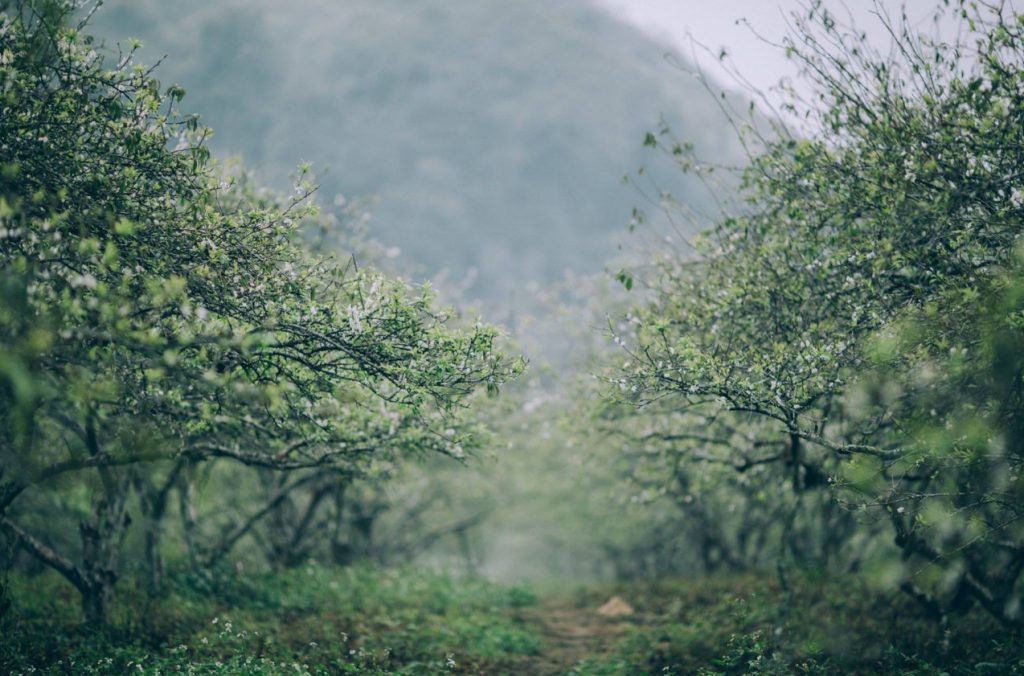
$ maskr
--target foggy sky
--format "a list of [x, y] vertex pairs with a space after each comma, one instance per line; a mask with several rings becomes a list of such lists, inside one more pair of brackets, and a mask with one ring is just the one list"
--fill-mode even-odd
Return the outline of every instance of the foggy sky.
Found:
[[[765, 41], [778, 43], [786, 33], [790, 15], [808, 4], [800, 0], [630, 0], [594, 0], [599, 5], [662, 42], [672, 52], [684, 57], [695, 58], [704, 70], [724, 84], [734, 79], [723, 70], [716, 57], [721, 47], [726, 48], [739, 73], [758, 90], [767, 91], [784, 77], [791, 78], [797, 73], [794, 64], [785, 58], [783, 51]], [[872, 44], [884, 49], [890, 42], [878, 18], [874, 0], [825, 0], [824, 4], [846, 23], [852, 19], [853, 25], [867, 33]], [[919, 29], [932, 32], [932, 17], [939, 0], [883, 0], [879, 5], [892, 15], [898, 17], [902, 6], [906, 7], [907, 15]], [[706, 46], [713, 54], [703, 51], [693, 40]]]

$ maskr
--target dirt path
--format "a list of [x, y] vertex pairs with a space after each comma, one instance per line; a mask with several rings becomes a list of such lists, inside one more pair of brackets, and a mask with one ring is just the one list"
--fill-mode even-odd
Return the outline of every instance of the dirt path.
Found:
[[516, 673], [546, 676], [565, 673], [581, 660], [597, 657], [611, 648], [616, 639], [625, 632], [631, 618], [601, 616], [594, 607], [580, 608], [565, 602], [546, 601], [539, 607], [524, 612], [523, 619], [535, 626], [543, 641], [542, 652], [517, 665]]

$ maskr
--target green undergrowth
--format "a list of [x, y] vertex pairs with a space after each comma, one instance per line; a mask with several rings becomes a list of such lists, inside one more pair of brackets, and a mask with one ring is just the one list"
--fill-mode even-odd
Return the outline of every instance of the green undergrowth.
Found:
[[[586, 586], [544, 585], [544, 604], [528, 588], [409, 569], [385, 571], [362, 567], [343, 569], [310, 565], [279, 573], [249, 574], [225, 571], [213, 576], [170, 575], [167, 592], [154, 600], [125, 580], [107, 632], [88, 631], [80, 622], [77, 593], [51, 574], [10, 577], [9, 592], [12, 608], [0, 620], [0, 673], [143, 674], [518, 674], [547, 673], [554, 661], [543, 658], [549, 642], [543, 620], [546, 609], [574, 608], [589, 631], [602, 631], [597, 650], [564, 669], [574, 676], [665, 674], [1024, 674], [1024, 641], [978, 611], [954, 617], [946, 638], [912, 601], [897, 592], [880, 592], [857, 576], [795, 579], [788, 610], [780, 616], [784, 595], [772, 575], [732, 575]], [[619, 596], [635, 609], [635, 614], [593, 625], [594, 611], [612, 596]]]
[[519, 609], [535, 602], [533, 594], [524, 587], [504, 587], [476, 579], [409, 570], [382, 571], [365, 568], [342, 569], [311, 565], [283, 573], [247, 575], [221, 573], [209, 578], [181, 575], [171, 577], [167, 594], [153, 600], [127, 582], [120, 587], [109, 631], [93, 632], [80, 625], [77, 594], [54, 576], [15, 577], [9, 582], [13, 608], [0, 621], [0, 673], [146, 674], [321, 674], [405, 674], [501, 672], [503, 663], [538, 652], [541, 643], [535, 631], [518, 619]]
[[914, 602], [897, 591], [881, 592], [855, 576], [825, 579], [803, 578], [794, 581], [787, 611], [782, 612], [784, 597], [774, 576], [728, 575], [689, 579], [613, 585], [578, 590], [573, 600], [579, 607], [591, 607], [616, 594], [636, 609], [636, 614], [624, 619], [629, 627], [604, 654], [578, 662], [569, 673], [579, 676], [658, 674], [951, 674], [995, 674], [1024, 673], [1024, 641], [978, 610], [951, 619], [951, 631], [944, 637], [936, 623], [923, 616]]

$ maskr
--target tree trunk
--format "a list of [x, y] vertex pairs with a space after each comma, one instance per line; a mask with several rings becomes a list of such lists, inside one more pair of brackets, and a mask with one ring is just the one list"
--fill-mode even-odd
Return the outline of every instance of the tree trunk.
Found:
[[202, 559], [198, 547], [196, 513], [194, 505], [192, 501], [191, 486], [187, 472], [183, 471], [177, 478], [176, 482], [178, 495], [179, 511], [183, 533], [191, 567], [194, 573], [201, 575], [205, 572], [201, 563]]
[[133, 472], [133, 481], [139, 497], [143, 520], [144, 538], [144, 561], [146, 572], [146, 584], [148, 593], [152, 596], [158, 595], [164, 588], [165, 569], [161, 549], [164, 527], [164, 521], [171, 491], [178, 482], [178, 478], [185, 464], [185, 460], [178, 460], [160, 485], [156, 484], [140, 472]]
[[334, 489], [334, 481], [316, 487], [310, 496], [303, 514], [292, 530], [286, 550], [286, 556], [283, 562], [284, 566], [290, 568], [296, 567], [306, 560], [310, 550], [307, 540], [311, 528], [315, 521], [322, 502]]
[[115, 580], [111, 580], [109, 584], [101, 582], [89, 585], [82, 590], [82, 597], [83, 611], [86, 624], [91, 628], [101, 628], [107, 626], [109, 603], [113, 593], [113, 584]]
[[95, 626], [106, 625], [108, 606], [118, 579], [117, 555], [130, 520], [127, 510], [128, 481], [126, 476], [115, 478], [112, 473], [106, 473], [104, 482], [107, 486], [106, 495], [96, 503], [92, 517], [80, 525], [80, 534], [82, 541], [82, 563], [81, 570], [84, 584], [80, 589], [83, 599], [83, 609], [88, 623]]

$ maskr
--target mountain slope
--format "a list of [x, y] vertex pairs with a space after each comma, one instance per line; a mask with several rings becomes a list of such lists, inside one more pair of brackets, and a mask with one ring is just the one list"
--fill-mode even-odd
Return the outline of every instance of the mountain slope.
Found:
[[377, 195], [373, 234], [431, 275], [446, 267], [458, 279], [475, 267], [480, 273], [468, 294], [490, 302], [524, 307], [527, 284], [558, 280], [566, 267], [582, 273], [599, 271], [625, 232], [630, 209], [641, 197], [619, 179], [649, 159], [641, 150], [642, 135], [664, 114], [681, 136], [699, 140], [708, 148], [733, 145], [714, 103], [691, 78], [665, 61], [661, 47], [581, 0], [503, 2], [496, 0], [357, 0], [334, 2], [327, 0], [224, 0], [214, 5], [198, 1], [110, 0], [94, 21], [93, 28], [110, 42], [130, 36], [143, 39], [147, 63], [167, 53], [161, 72], [166, 82], [177, 81], [188, 89], [187, 108], [200, 112], [217, 133], [210, 143], [215, 151], [242, 155], [276, 185], [283, 185], [290, 170], [303, 160], [331, 169], [322, 179], [325, 195]]

